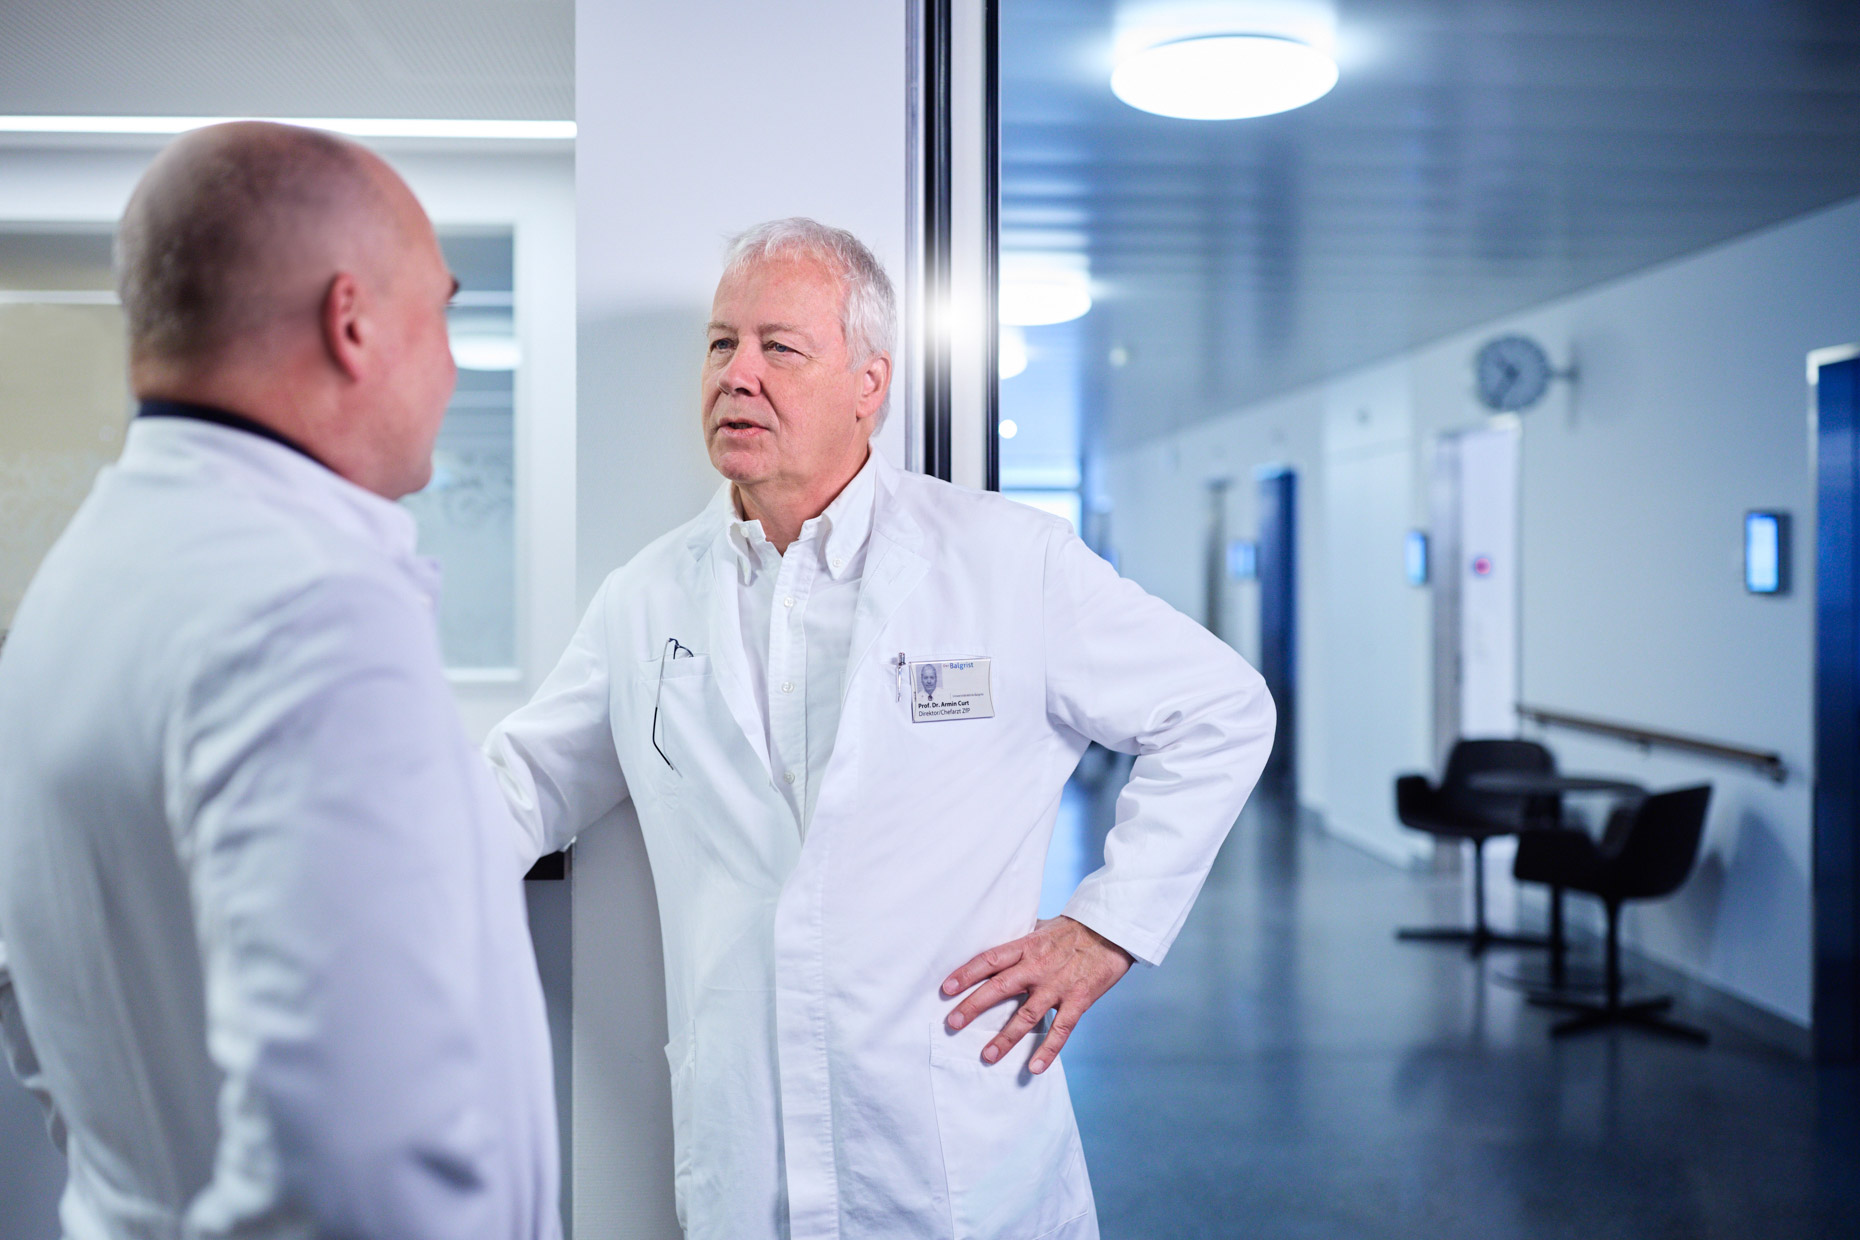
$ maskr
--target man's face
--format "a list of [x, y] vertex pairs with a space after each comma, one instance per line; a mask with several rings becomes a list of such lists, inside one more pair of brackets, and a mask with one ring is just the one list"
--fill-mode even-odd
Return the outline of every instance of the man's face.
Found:
[[783, 256], [756, 262], [721, 281], [715, 296], [702, 379], [701, 405], [706, 446], [715, 469], [741, 487], [777, 482], [805, 487], [828, 475], [839, 475], [862, 458], [889, 376], [889, 360], [853, 367], [841, 323], [843, 289], [834, 272], [813, 258]]
[[383, 355], [379, 416], [383, 447], [395, 466], [395, 487], [406, 494], [423, 488], [430, 479], [433, 447], [456, 383], [456, 368], [450, 348], [445, 310], [458, 286], [446, 264], [430, 222], [405, 185], [397, 185], [397, 214], [404, 243], [395, 248], [378, 293]]

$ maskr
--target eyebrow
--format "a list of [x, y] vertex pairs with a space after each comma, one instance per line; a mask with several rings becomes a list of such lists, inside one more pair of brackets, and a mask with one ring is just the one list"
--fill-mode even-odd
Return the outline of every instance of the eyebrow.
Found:
[[[786, 323], [769, 323], [756, 326], [757, 336], [766, 336], [773, 333], [784, 332], [799, 336], [811, 344], [815, 343], [814, 338], [804, 329], [798, 325]], [[719, 321], [711, 321], [706, 328], [708, 332], [724, 331], [733, 333], [736, 329], [733, 325]]]

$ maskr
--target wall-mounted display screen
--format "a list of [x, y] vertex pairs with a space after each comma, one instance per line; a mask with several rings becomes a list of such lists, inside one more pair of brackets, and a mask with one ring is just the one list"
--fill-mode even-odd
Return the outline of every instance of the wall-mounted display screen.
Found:
[[1789, 586], [1789, 515], [1782, 512], [1748, 512], [1745, 519], [1745, 587], [1749, 593], [1778, 595], [1787, 593]]
[[1409, 584], [1416, 586], [1426, 585], [1429, 580], [1429, 540], [1426, 531], [1412, 530], [1406, 536], [1404, 552], [1406, 577]]
[[1247, 539], [1233, 539], [1228, 542], [1226, 548], [1226, 563], [1229, 576], [1235, 582], [1258, 580], [1258, 546], [1255, 541]]

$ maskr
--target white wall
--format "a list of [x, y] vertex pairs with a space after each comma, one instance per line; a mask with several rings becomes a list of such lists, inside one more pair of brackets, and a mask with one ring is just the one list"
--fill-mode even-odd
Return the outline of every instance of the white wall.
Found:
[[[1309, 388], [1258, 406], [1245, 415], [1214, 419], [1110, 457], [1104, 464], [1103, 488], [1112, 505], [1110, 540], [1120, 571], [1191, 617], [1205, 617], [1204, 553], [1209, 504], [1206, 489], [1210, 479], [1228, 478], [1227, 530], [1230, 537], [1251, 537], [1257, 528], [1257, 468], [1269, 464], [1289, 465], [1298, 474], [1297, 555], [1301, 586], [1297, 622], [1301, 697], [1297, 722], [1301, 798], [1318, 807], [1325, 803], [1328, 765], [1319, 739], [1324, 735], [1327, 632], [1324, 614], [1308, 584], [1325, 573], [1326, 551], [1323, 391]], [[1224, 604], [1229, 630], [1223, 634], [1248, 660], [1259, 660], [1258, 589], [1255, 583], [1233, 583]]]
[[[1394, 823], [1390, 783], [1397, 772], [1430, 766], [1430, 645], [1426, 596], [1400, 584], [1403, 531], [1427, 525], [1427, 475], [1435, 436], [1483, 420], [1472, 393], [1471, 357], [1479, 344], [1500, 331], [1525, 331], [1581, 371], [1524, 418], [1522, 461], [1522, 699], [1533, 704], [1781, 751], [1793, 774], [1782, 786], [1738, 768], [1556, 731], [1547, 736], [1565, 769], [1616, 772], [1658, 788], [1709, 780], [1715, 789], [1704, 858], [1677, 898], [1631, 909], [1627, 935], [1641, 950], [1802, 1025], [1809, 1022], [1814, 513], [1804, 355], [1860, 336], [1860, 202], [1853, 202], [1498, 322], [1117, 454], [1106, 469], [1123, 569], [1174, 601], [1199, 608], [1201, 479], [1214, 470], [1242, 478], [1258, 463], [1288, 459], [1301, 467], [1301, 521], [1311, 550], [1301, 565], [1304, 708], [1300, 777], [1303, 795], [1338, 831], [1391, 858], [1417, 855], [1421, 841]], [[1746, 596], [1741, 587], [1741, 516], [1749, 508], [1780, 508], [1796, 514], [1796, 593], [1783, 599]]]
[[[740, 0], [681, 6], [637, 0], [581, 0], [577, 7], [577, 62], [580, 411], [576, 468], [577, 594], [585, 602], [606, 575], [654, 537], [695, 514], [719, 483], [704, 454], [698, 423], [697, 380], [710, 301], [727, 236], [765, 219], [804, 213], [852, 230], [874, 248], [903, 292], [906, 227], [906, 6], [853, 0], [800, 0], [779, 6]], [[575, 1098], [574, 1223], [578, 1235], [602, 1240], [675, 1237], [662, 961], [652, 883], [636, 821], [623, 809], [577, 842], [574, 875]], [[879, 447], [901, 464], [904, 418], [896, 402]]]

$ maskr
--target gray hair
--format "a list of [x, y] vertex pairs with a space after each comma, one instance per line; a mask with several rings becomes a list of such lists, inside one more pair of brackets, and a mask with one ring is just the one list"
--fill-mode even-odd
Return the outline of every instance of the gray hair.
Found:
[[[731, 239], [726, 253], [725, 277], [738, 274], [755, 263], [781, 257], [800, 256], [815, 259], [834, 271], [844, 290], [840, 324], [853, 366], [859, 366], [880, 354], [894, 355], [897, 315], [894, 288], [881, 262], [867, 246], [848, 230], [830, 227], [807, 217], [791, 217], [758, 224]], [[888, 391], [885, 406], [880, 408], [876, 425], [882, 426], [890, 401]]]

